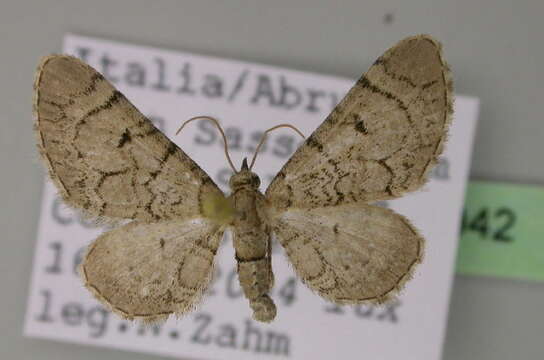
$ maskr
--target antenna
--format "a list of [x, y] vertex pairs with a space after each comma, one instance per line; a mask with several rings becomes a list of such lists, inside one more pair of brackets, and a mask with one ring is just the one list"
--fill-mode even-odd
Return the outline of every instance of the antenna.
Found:
[[295, 126], [288, 124], [281, 124], [276, 126], [275, 126], [265, 131], [256, 149], [250, 165], [249, 168], [250, 171], [253, 167], [256, 160], [257, 155], [260, 149], [267, 137], [268, 133], [279, 128], [285, 127], [290, 128], [297, 132], [304, 140], [306, 138], [305, 137], [302, 133], [302, 132], [298, 130]]
[[175, 135], [178, 135], [181, 130], [189, 123], [193, 121], [202, 119], [203, 120], [209, 120], [213, 122], [220, 132], [223, 138], [224, 146], [224, 151], [229, 164], [235, 173], [238, 173], [235, 168], [229, 154], [228, 149], [227, 143], [226, 136], [224, 132], [217, 119], [214, 118], [209, 116], [196, 116], [185, 121], [176, 132]]

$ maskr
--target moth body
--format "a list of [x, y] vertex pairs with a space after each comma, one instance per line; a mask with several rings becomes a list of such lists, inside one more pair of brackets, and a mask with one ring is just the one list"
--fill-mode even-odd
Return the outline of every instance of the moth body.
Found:
[[276, 308], [268, 293], [273, 285], [273, 275], [271, 267], [271, 243], [269, 222], [263, 209], [265, 201], [263, 194], [259, 190], [260, 178], [248, 169], [246, 159], [244, 159], [241, 171], [233, 175], [230, 182], [232, 192], [230, 199], [235, 211], [232, 224], [233, 242], [236, 254], [237, 268], [240, 284], [253, 312], [253, 317], [257, 320], [267, 322], [272, 321], [276, 314]]

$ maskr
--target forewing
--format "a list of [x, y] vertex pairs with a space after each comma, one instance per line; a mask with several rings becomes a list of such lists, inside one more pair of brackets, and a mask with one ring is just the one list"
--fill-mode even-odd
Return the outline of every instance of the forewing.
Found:
[[334, 207], [317, 208], [308, 210], [291, 209], [281, 214], [273, 223], [273, 229], [279, 241], [285, 248], [289, 259], [297, 274], [308, 287], [326, 299], [338, 304], [351, 304], [369, 302], [383, 302], [401, 288], [410, 277], [415, 267], [422, 260], [424, 240], [405, 218], [389, 209], [363, 204], [351, 204]]
[[134, 222], [103, 234], [91, 244], [81, 266], [81, 274], [87, 288], [104, 304], [114, 312], [127, 319], [137, 319], [149, 322], [166, 319], [170, 314], [181, 315], [192, 309], [200, 299], [212, 276], [214, 257], [223, 234], [219, 227], [210, 221], [201, 218], [191, 220], [150, 223]]
[[394, 198], [418, 188], [425, 182], [427, 174], [441, 152], [452, 113], [452, 85], [450, 73], [442, 56], [440, 44], [428, 36], [423, 35], [405, 39], [389, 50], [363, 75], [327, 118], [296, 152], [274, 179], [265, 193], [276, 208], [283, 209], [290, 207], [306, 208], [373, 201]]
[[101, 75], [92, 68], [76, 58], [62, 55], [53, 55], [43, 59], [36, 73], [34, 107], [39, 150], [49, 170], [49, 174], [66, 202], [73, 207], [83, 209], [88, 215], [118, 219], [161, 220], [199, 215], [202, 201], [213, 203], [224, 196], [210, 178], [179, 148], [164, 135]]

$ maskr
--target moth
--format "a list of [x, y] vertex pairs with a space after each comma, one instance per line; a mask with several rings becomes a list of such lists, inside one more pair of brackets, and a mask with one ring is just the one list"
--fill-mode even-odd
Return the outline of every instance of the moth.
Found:
[[91, 243], [81, 265], [81, 275], [85, 285], [104, 305], [123, 318], [152, 322], [187, 313], [198, 304], [212, 277], [215, 256], [225, 231], [232, 231], [240, 285], [257, 321], [270, 322], [276, 317], [276, 307], [269, 294], [274, 281], [271, 263], [271, 243], [273, 234], [283, 247], [298, 277], [315, 293], [336, 304], [382, 303], [398, 293], [423, 257], [424, 239], [406, 218], [389, 209], [373, 205], [377, 201], [397, 198], [422, 186], [443, 148], [452, 114], [452, 79], [438, 42], [426, 34], [405, 38], [383, 54], [356, 83], [320, 126], [303, 143], [275, 177], [264, 194], [259, 191], [260, 180], [245, 160], [230, 180], [231, 195], [225, 195], [205, 172], [183, 151], [163, 134], [97, 71], [76, 58], [64, 55], [44, 57], [39, 65], [34, 84], [34, 111], [38, 148], [52, 180], [66, 203], [92, 217], [125, 223], [103, 234]]

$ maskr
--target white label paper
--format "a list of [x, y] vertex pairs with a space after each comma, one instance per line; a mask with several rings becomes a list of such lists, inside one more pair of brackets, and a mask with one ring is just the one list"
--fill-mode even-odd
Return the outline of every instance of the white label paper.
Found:
[[[436, 360], [441, 357], [454, 265], [460, 217], [478, 108], [477, 99], [458, 96], [455, 105], [455, 115], [445, 153], [424, 190], [386, 204], [412, 220], [427, 240], [424, 261], [397, 300], [385, 306], [337, 306], [327, 303], [307, 289], [294, 275], [279, 244], [274, 247], [273, 265], [276, 280], [272, 295], [278, 307], [278, 316], [271, 325], [251, 321], [251, 310], [241, 292], [235, 270], [234, 253], [230, 239], [225, 239], [219, 252], [216, 277], [198, 310], [180, 319], [172, 318], [160, 326], [146, 327], [122, 320], [106, 311], [84, 288], [75, 270], [87, 245], [103, 231], [82, 219], [60, 202], [50, 181], [45, 184], [25, 328], [25, 335], [185, 358], [220, 359], [289, 358], [294, 359], [351, 359], [355, 358]], [[233, 161], [239, 167], [243, 157], [251, 157], [264, 130], [281, 123], [291, 123], [308, 135], [318, 126], [352, 85], [353, 80], [248, 63], [132, 45], [72, 35], [65, 37], [64, 50], [85, 60], [112, 81], [131, 101], [188, 154], [226, 191], [230, 173], [219, 134], [209, 122], [192, 123], [177, 137], [174, 132], [184, 120], [197, 115], [217, 116], [225, 128]], [[272, 133], [253, 170], [261, 176], [263, 190], [301, 142], [297, 134], [286, 128]]]

